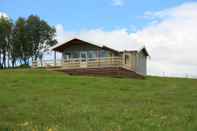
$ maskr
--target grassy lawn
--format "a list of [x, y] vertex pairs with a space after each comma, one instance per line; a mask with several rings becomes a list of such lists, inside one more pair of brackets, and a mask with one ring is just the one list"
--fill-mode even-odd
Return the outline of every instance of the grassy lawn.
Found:
[[118, 78], [98, 77], [67, 76], [62, 73], [53, 72], [49, 72], [42, 70], [8, 70], [4, 71], [0, 71], [0, 131], [10, 129], [30, 131], [44, 130], [53, 131], [125, 131], [197, 131], [197, 80], [187, 79], [180, 79], [149, 77], [145, 80], [123, 79]]

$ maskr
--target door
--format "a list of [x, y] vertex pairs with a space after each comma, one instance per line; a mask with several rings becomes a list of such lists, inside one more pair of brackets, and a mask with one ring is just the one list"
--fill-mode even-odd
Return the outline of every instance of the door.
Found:
[[82, 51], [81, 53], [80, 51], [80, 59], [81, 57], [80, 62], [80, 67], [83, 68], [87, 68], [87, 52], [86, 51]]

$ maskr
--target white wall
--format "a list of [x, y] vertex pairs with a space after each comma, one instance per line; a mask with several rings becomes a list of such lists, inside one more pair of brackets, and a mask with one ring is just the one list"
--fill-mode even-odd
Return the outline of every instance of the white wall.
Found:
[[137, 53], [136, 56], [136, 72], [139, 74], [143, 75], [147, 75], [147, 58], [145, 54], [141, 51], [142, 52]]

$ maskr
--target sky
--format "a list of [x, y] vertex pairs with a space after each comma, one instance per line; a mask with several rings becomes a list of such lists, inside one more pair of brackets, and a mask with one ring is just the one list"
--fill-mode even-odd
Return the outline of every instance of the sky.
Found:
[[50, 25], [55, 27], [57, 31], [57, 38], [60, 43], [72, 37], [78, 37], [89, 40], [99, 42], [108, 42], [121, 48], [131, 44], [144, 44], [147, 48], [151, 57], [148, 59], [148, 74], [152, 75], [179, 76], [184, 76], [197, 77], [197, 52], [196, 54], [197, 46], [197, 0], [137, 0], [139, 1], [130, 0], [62, 0], [0, 0], [0, 14], [8, 16], [14, 20], [21, 16], [26, 17], [32, 14], [38, 15], [43, 19], [47, 21]]

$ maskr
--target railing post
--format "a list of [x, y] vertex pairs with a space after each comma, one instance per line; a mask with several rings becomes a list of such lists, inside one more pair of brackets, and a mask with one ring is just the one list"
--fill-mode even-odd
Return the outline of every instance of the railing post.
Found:
[[99, 65], [98, 55], [96, 58], [96, 66], [100, 66]]
[[86, 64], [88, 68], [88, 57], [86, 55]]
[[111, 56], [110, 64], [114, 66], [114, 58], [115, 57]]
[[32, 68], [37, 68], [38, 66], [37, 61], [33, 61], [32, 64]]
[[54, 66], [56, 66], [56, 51], [54, 51]]
[[63, 68], [64, 63], [64, 59], [62, 57], [61, 61], [61, 65]]
[[96, 60], [97, 62], [96, 63], [98, 64], [96, 64], [98, 68], [100, 66], [100, 62], [99, 57], [100, 59], [100, 52], [98, 48], [97, 51], [97, 56]]

